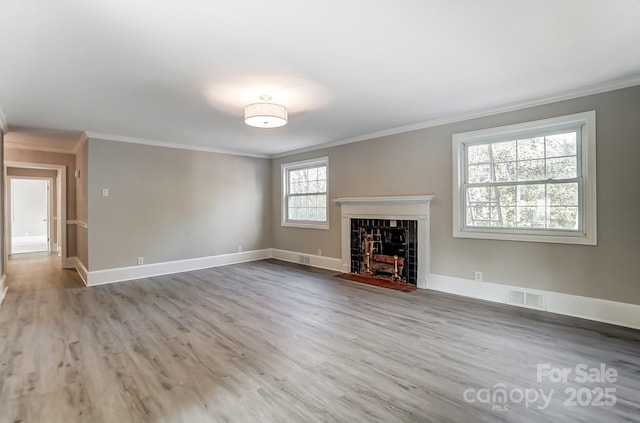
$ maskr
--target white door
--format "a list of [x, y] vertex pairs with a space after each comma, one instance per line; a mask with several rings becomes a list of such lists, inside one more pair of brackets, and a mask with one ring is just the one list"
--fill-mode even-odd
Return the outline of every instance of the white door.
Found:
[[49, 181], [36, 179], [11, 179], [11, 250], [11, 254], [49, 251]]

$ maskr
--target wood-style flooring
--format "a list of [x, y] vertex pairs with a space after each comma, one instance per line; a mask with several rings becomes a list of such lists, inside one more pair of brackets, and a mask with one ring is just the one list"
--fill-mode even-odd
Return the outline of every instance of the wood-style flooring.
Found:
[[[423, 290], [405, 293], [338, 279], [332, 273], [269, 260], [87, 288], [74, 273], [60, 270], [47, 257], [10, 261], [9, 291], [0, 311], [0, 422], [282, 422], [640, 422], [640, 332], [623, 328]], [[536, 382], [536, 365], [548, 363], [551, 367], [604, 366], [615, 368], [619, 376], [614, 383], [579, 383], [570, 378], [567, 383]], [[582, 402], [600, 388], [614, 388], [615, 406], [565, 406], [566, 389], [582, 390]], [[519, 395], [541, 389], [552, 399], [545, 409], [542, 400], [525, 406]], [[484, 393], [495, 394], [502, 386], [512, 397], [505, 402], [481, 403]]]

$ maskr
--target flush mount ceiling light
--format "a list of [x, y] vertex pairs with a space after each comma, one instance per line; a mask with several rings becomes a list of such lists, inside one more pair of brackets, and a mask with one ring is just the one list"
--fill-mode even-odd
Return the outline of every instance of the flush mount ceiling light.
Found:
[[259, 97], [264, 102], [251, 104], [245, 107], [244, 113], [245, 123], [250, 126], [261, 128], [274, 128], [286, 125], [288, 121], [288, 113], [286, 108], [280, 104], [268, 103], [273, 98], [267, 95], [263, 95]]

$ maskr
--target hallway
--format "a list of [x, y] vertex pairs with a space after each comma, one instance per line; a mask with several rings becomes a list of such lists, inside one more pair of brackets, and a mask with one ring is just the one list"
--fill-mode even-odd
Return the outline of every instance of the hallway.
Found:
[[30, 254], [22, 254], [10, 256], [8, 262], [7, 277], [8, 295], [18, 292], [38, 290], [74, 288], [85, 286], [75, 269], [62, 269], [60, 265], [60, 257], [54, 254], [44, 253], [32, 253]]

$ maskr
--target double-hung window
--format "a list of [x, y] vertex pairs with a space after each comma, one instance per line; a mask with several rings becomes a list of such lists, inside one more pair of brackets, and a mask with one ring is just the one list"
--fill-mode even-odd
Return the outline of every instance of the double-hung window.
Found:
[[532, 122], [457, 134], [453, 135], [454, 173], [454, 237], [596, 245], [595, 128], [595, 111], [584, 113]]
[[329, 229], [327, 196], [328, 186], [328, 157], [291, 163], [282, 164], [281, 169], [283, 186], [282, 207], [282, 226], [324, 229]]

